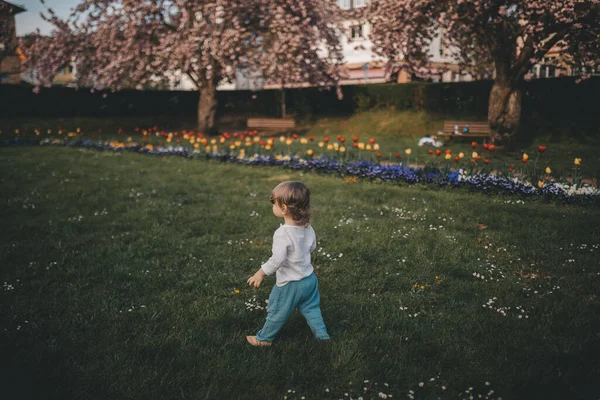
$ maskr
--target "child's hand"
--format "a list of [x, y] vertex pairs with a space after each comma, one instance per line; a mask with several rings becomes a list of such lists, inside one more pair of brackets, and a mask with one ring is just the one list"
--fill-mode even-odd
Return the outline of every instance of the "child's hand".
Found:
[[265, 276], [265, 274], [262, 269], [259, 269], [254, 275], [247, 280], [248, 284], [257, 288], [260, 286]]

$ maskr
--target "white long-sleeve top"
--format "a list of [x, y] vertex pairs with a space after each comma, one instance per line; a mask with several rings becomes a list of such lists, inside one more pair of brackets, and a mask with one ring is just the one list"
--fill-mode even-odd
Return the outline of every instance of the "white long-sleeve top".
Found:
[[312, 274], [314, 269], [311, 263], [311, 252], [315, 250], [316, 246], [316, 236], [312, 226], [303, 227], [305, 226], [281, 225], [275, 232], [273, 238], [272, 257], [260, 267], [266, 275], [270, 275], [276, 272], [276, 284], [281, 287], [292, 281], [298, 281]]

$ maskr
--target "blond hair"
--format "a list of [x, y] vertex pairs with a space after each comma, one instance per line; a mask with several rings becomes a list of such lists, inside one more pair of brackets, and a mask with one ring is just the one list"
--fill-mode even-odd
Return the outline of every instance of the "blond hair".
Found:
[[285, 181], [276, 186], [271, 193], [271, 203], [277, 203], [279, 207], [285, 205], [295, 221], [306, 226], [306, 225], [310, 224], [312, 213], [310, 205], [310, 189], [300, 181]]

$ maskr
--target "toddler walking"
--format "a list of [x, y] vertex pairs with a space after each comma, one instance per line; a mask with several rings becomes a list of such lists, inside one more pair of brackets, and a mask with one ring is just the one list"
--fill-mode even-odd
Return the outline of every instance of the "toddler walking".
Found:
[[247, 282], [250, 286], [259, 287], [266, 275], [276, 274], [276, 284], [273, 288], [269, 297], [266, 321], [262, 329], [257, 332], [256, 336], [246, 336], [247, 341], [253, 346], [260, 347], [270, 345], [293, 311], [297, 307], [307, 321], [315, 337], [320, 340], [330, 340], [320, 311], [320, 297], [317, 278], [311, 263], [311, 253], [316, 247], [316, 235], [310, 224], [310, 191], [302, 182], [288, 181], [279, 184], [271, 192], [271, 200], [274, 215], [284, 219], [284, 223], [275, 232], [273, 237], [272, 256]]

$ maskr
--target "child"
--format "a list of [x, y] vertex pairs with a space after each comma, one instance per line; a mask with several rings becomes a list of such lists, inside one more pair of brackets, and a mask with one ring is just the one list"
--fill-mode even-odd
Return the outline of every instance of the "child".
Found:
[[293, 311], [297, 307], [306, 319], [315, 337], [320, 340], [330, 340], [320, 310], [320, 297], [317, 278], [313, 271], [310, 253], [316, 249], [316, 238], [314, 230], [310, 225], [310, 191], [303, 183], [295, 181], [286, 181], [276, 186], [271, 193], [271, 200], [274, 215], [284, 219], [285, 223], [276, 230], [273, 237], [272, 256], [247, 282], [250, 286], [259, 287], [266, 275], [276, 274], [276, 284], [273, 288], [269, 297], [266, 322], [261, 330], [254, 336], [246, 336], [247, 341], [255, 347], [270, 346], [275, 337]]

